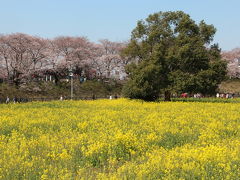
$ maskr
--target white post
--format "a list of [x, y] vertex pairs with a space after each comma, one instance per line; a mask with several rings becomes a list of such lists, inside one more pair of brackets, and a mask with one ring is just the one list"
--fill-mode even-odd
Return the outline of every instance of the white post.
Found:
[[69, 75], [71, 79], [71, 101], [73, 98], [73, 72], [71, 67], [70, 65], [69, 74]]
[[71, 101], [73, 98], [73, 76], [71, 76]]

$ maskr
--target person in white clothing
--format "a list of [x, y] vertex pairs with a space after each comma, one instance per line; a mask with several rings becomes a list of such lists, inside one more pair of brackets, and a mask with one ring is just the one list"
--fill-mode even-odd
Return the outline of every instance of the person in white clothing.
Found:
[[8, 104], [10, 102], [10, 98], [7, 96], [6, 100], [6, 104]]

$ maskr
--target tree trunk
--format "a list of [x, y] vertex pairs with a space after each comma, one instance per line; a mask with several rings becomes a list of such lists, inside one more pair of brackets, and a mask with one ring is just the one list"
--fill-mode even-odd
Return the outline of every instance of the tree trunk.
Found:
[[8, 61], [7, 57], [4, 57], [6, 66], [7, 74], [7, 79], [9, 82], [10, 78], [10, 74], [9, 70]]
[[13, 71], [13, 75], [12, 80], [13, 84], [17, 87], [19, 87], [20, 83], [20, 79], [21, 81], [20, 76], [20, 72], [19, 74], [18, 70], [14, 69]]
[[165, 91], [164, 94], [164, 101], [171, 101], [171, 92], [169, 91]]
[[59, 78], [57, 74], [53, 74], [53, 76], [55, 80], [55, 85], [58, 85], [59, 83]]

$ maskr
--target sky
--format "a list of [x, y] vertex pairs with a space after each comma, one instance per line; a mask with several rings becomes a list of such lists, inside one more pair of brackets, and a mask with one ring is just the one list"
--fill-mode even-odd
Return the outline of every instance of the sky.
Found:
[[101, 39], [108, 39], [112, 41], [125, 41], [130, 40], [131, 32], [136, 26], [137, 20], [144, 20], [150, 14], [161, 11], [175, 11], [180, 10], [190, 15], [192, 19], [198, 23], [203, 20], [208, 24], [212, 24], [218, 29], [214, 39], [214, 43], [218, 43], [222, 50], [230, 50], [234, 48], [240, 47], [240, 0], [154, 0], [0, 0], [0, 34], [7, 34], [19, 32], [39, 36], [45, 38], [53, 38], [59, 36], [85, 36], [91, 41], [96, 42]]

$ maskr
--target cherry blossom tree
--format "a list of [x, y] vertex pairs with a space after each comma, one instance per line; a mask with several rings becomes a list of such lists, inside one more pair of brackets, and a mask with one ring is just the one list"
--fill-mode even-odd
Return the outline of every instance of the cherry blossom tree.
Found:
[[9, 55], [10, 49], [6, 44], [7, 40], [5, 36], [1, 35], [0, 38], [0, 58], [1, 74], [1, 78], [10, 80], [10, 72], [9, 65], [10, 67], [9, 63], [10, 59]]
[[48, 45], [47, 40], [45, 40], [41, 38], [28, 35], [20, 33], [16, 33], [14, 34], [6, 35], [0, 37], [0, 57], [2, 64], [2, 65], [5, 69], [5, 75], [6, 79], [11, 80], [17, 85], [19, 84], [21, 79], [28, 76], [38, 69], [42, 68], [42, 63], [47, 57], [47, 50], [48, 48], [47, 43]]
[[230, 51], [226, 51], [222, 53], [222, 58], [226, 60], [228, 63], [227, 67], [228, 71], [228, 74], [230, 78], [240, 78], [240, 48], [236, 48]]
[[59, 82], [59, 79], [68, 76], [69, 70], [71, 67], [74, 71], [75, 77], [85, 76], [94, 77], [97, 73], [101, 77], [108, 77], [113, 73], [114, 69], [123, 70], [128, 61], [120, 56], [120, 53], [125, 45], [124, 43], [112, 42], [106, 39], [100, 40], [100, 44], [93, 43], [84, 37], [75, 37], [61, 36], [51, 40], [40, 38], [42, 37], [33, 36], [21, 33], [14, 33], [16, 34], [0, 35], [0, 64], [1, 76], [5, 79], [14, 82], [17, 86], [22, 79], [30, 80], [33, 77], [42, 77], [48, 75], [52, 75], [54, 78], [56, 83]]
[[35, 71], [37, 69], [41, 69], [44, 62], [50, 55], [48, 49], [49, 51], [49, 40], [44, 39], [39, 37], [32, 37], [31, 42], [29, 45], [28, 50], [29, 57], [31, 62], [32, 70]]
[[75, 69], [75, 73], [80, 76], [81, 76], [83, 71], [86, 72], [89, 70], [89, 67], [91, 63], [91, 59], [95, 58], [96, 56], [94, 49], [94, 44], [90, 42], [85, 38], [81, 37], [77, 37], [76, 39], [75, 37], [75, 50], [73, 56], [73, 65]]
[[60, 36], [50, 41], [50, 45], [48, 50], [49, 54], [48, 60], [45, 62], [44, 66], [44, 70], [45, 74], [49, 74], [54, 76], [55, 82], [57, 83], [59, 82], [59, 78], [66, 77], [67, 77], [70, 69], [72, 69], [76, 77], [77, 76], [82, 76], [83, 72], [85, 71], [85, 72], [89, 70], [90, 62], [90, 58], [91, 60], [94, 56], [93, 43], [89, 42], [86, 38], [82, 37], [74, 37]]
[[104, 77], [110, 78], [113, 72], [113, 70], [118, 71], [123, 70], [125, 65], [125, 61], [124, 60], [120, 55], [121, 50], [124, 48], [124, 44], [122, 43], [116, 42], [112, 42], [106, 39], [105, 39], [98, 41], [101, 43], [97, 46], [98, 50], [98, 56], [97, 58], [92, 60], [92, 63], [95, 68], [96, 68], [98, 73], [101, 78]]
[[93, 58], [92, 57], [91, 48], [92, 50], [92, 43], [89, 42], [86, 38], [82, 37], [58, 37], [53, 40], [52, 46], [53, 44], [54, 54], [59, 58], [57, 59], [62, 59], [62, 60], [61, 64], [67, 67], [68, 68], [74, 68], [79, 75], [81, 75], [84, 66], [89, 63], [89, 59]]
[[3, 46], [6, 46], [8, 49], [8, 55], [7, 53], [8, 59], [8, 68], [9, 74], [11, 77], [14, 83], [17, 85], [19, 84], [21, 76], [22, 76], [29, 73], [30, 67], [32, 63], [28, 53], [29, 45], [31, 42], [32, 37], [31, 36], [19, 33], [15, 33], [17, 34], [6, 35], [5, 40]]

